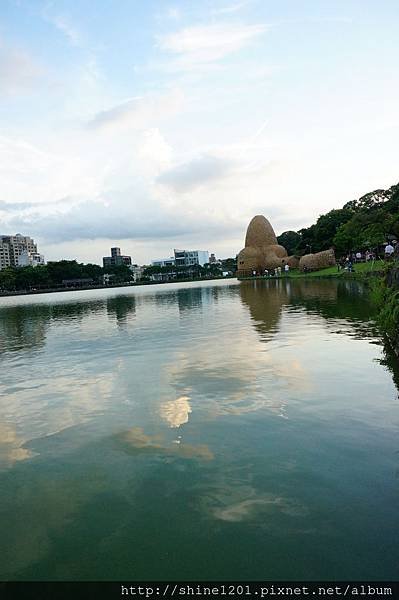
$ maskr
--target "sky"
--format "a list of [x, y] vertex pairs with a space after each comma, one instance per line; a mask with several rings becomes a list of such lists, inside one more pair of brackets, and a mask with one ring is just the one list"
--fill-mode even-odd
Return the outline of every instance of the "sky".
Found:
[[174, 248], [207, 250], [221, 257], [235, 256], [242, 247], [248, 221], [256, 214], [265, 214], [278, 233], [311, 225], [321, 214], [377, 188], [385, 188], [399, 182], [398, 127], [399, 65], [399, 7], [396, 0], [201, 0], [73, 0], [0, 0], [0, 234], [20, 233], [33, 236], [47, 260], [71, 259], [99, 263], [115, 244], [140, 265], [172, 254]]

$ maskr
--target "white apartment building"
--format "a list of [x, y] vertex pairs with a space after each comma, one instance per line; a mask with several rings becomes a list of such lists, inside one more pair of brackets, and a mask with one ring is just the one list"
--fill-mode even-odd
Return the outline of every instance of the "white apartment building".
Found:
[[25, 266], [32, 266], [34, 267], [45, 264], [44, 255], [37, 253], [29, 253], [26, 251], [20, 254], [18, 261], [18, 266], [22, 267]]
[[174, 257], [170, 257], [168, 258], [159, 259], [153, 260], [151, 262], [152, 266], [157, 266], [161, 267], [170, 266], [175, 266], [175, 259]]
[[3, 244], [0, 240], [0, 270], [5, 268], [10, 267], [11, 263], [10, 262], [10, 258], [9, 245], [4, 243]]
[[189, 266], [198, 265], [202, 266], [209, 262], [209, 251], [191, 250], [180, 250], [174, 249], [175, 265], [178, 266]]
[[15, 236], [5, 235], [0, 236], [0, 269], [9, 266], [13, 267], [44, 264], [44, 259], [43, 255], [39, 254], [37, 250], [37, 245], [32, 238], [28, 236], [24, 236], [20, 234], [13, 235]]
[[151, 261], [152, 266], [165, 267], [182, 267], [199, 265], [202, 266], [209, 262], [209, 255], [208, 251], [192, 250], [179, 250], [175, 249], [173, 257], [158, 259]]

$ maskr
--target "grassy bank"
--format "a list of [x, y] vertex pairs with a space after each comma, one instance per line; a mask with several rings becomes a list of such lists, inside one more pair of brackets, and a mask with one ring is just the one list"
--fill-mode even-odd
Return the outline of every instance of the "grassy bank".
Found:
[[383, 334], [387, 337], [395, 352], [399, 357], [399, 266], [397, 262], [396, 264], [385, 267], [380, 277], [373, 278], [369, 283], [371, 292], [371, 297], [378, 309], [377, 323]]
[[289, 272], [288, 274], [282, 273], [280, 277], [268, 276], [243, 277], [239, 280], [250, 279], [265, 279], [288, 278], [293, 278], [297, 279], [302, 278], [315, 278], [348, 277], [352, 278], [361, 277], [359, 278], [367, 277], [373, 274], [377, 274], [384, 271], [385, 265], [384, 260], [375, 261], [364, 263], [355, 263], [353, 272], [349, 272], [343, 269], [339, 270], [337, 266], [333, 266], [316, 271], [304, 273], [296, 269]]

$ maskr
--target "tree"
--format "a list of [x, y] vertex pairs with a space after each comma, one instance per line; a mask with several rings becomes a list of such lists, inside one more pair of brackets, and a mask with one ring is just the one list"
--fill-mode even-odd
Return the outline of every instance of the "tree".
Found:
[[221, 260], [221, 266], [223, 271], [230, 271], [234, 273], [237, 271], [237, 258], [227, 258]]
[[48, 262], [46, 265], [50, 281], [56, 284], [60, 284], [63, 280], [68, 279], [77, 279], [82, 278], [82, 267], [78, 264], [76, 260], [62, 260], [57, 262]]
[[85, 278], [90, 278], [94, 280], [92, 281], [98, 282], [102, 280], [103, 272], [104, 274], [104, 270], [101, 266], [94, 264], [90, 263], [85, 265], [82, 264], [82, 276]]
[[14, 290], [15, 288], [15, 270], [9, 267], [2, 270], [0, 270], [0, 289], [5, 290]]
[[353, 213], [350, 209], [346, 209], [334, 209], [319, 217], [316, 223], [314, 233], [314, 251], [318, 252], [321, 251], [326, 250], [332, 247], [335, 234], [340, 226], [348, 222], [353, 217]]
[[133, 280], [133, 273], [127, 265], [115, 265], [111, 266], [104, 267], [104, 272], [110, 274], [114, 275], [113, 280], [115, 282], [127, 282]]
[[309, 253], [315, 249], [315, 225], [310, 226], [310, 227], [299, 230], [298, 233], [300, 237], [300, 240], [295, 251], [299, 254], [305, 254]]
[[288, 255], [293, 255], [297, 252], [297, 248], [301, 240], [300, 234], [294, 231], [285, 231], [281, 235], [277, 237], [278, 244], [282, 245], [287, 251]]

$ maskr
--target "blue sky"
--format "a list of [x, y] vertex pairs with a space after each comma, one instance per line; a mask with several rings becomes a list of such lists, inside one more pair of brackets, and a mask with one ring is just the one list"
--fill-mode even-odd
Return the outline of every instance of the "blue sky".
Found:
[[277, 233], [309, 225], [322, 213], [376, 188], [389, 186], [399, 181], [398, 141], [399, 51], [397, 2], [261, 0], [188, 1], [95, 0], [54, 1], [2, 0], [0, 7], [0, 232], [33, 234], [48, 259], [71, 258], [99, 263], [111, 245], [119, 245], [139, 263], [170, 254], [174, 247], [207, 249], [221, 256], [233, 256], [241, 249], [247, 223], [254, 214], [262, 213], [270, 219]]

